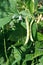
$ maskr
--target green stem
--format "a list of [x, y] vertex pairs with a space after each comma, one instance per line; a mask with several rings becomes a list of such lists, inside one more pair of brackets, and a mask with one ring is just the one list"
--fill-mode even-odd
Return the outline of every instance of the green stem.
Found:
[[31, 65], [34, 65], [34, 60], [33, 58], [32, 63]]
[[4, 37], [4, 50], [7, 61], [8, 60], [6, 48], [6, 42]]

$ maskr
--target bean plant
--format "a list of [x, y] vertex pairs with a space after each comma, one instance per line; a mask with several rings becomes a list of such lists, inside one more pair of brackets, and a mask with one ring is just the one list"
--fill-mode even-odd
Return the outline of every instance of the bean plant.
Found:
[[43, 0], [0, 0], [0, 65], [43, 65]]

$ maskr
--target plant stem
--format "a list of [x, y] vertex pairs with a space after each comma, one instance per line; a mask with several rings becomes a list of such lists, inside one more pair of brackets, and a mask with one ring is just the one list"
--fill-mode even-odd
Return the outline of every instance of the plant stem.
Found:
[[6, 49], [6, 42], [4, 37], [4, 50], [7, 61], [8, 59]]

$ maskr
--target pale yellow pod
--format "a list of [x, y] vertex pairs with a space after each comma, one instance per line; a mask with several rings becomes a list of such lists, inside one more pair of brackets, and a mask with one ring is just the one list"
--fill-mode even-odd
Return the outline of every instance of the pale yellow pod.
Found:
[[25, 45], [28, 43], [29, 39], [29, 26], [28, 17], [28, 15], [25, 19], [27, 31], [27, 35], [26, 38], [24, 46]]

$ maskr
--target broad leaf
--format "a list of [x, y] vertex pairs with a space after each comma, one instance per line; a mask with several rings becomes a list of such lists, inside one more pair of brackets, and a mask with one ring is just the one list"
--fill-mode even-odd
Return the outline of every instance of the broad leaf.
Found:
[[34, 7], [35, 3], [34, 0], [31, 0], [30, 3], [30, 12], [33, 13], [34, 13]]
[[15, 46], [14, 49], [14, 55], [15, 61], [11, 64], [14, 65], [17, 61], [18, 63], [21, 59], [21, 55], [19, 51]]
[[34, 39], [36, 39], [37, 27], [37, 23], [35, 21], [32, 26], [32, 34]]
[[9, 0], [10, 4], [10, 10], [14, 13], [18, 12], [17, 11], [17, 0]]
[[43, 41], [43, 34], [42, 34], [38, 32], [37, 35], [38, 42], [39, 41]]
[[9, 22], [10, 22], [12, 15], [8, 16], [4, 18], [1, 18], [0, 21], [0, 27], [1, 27], [8, 23]]

